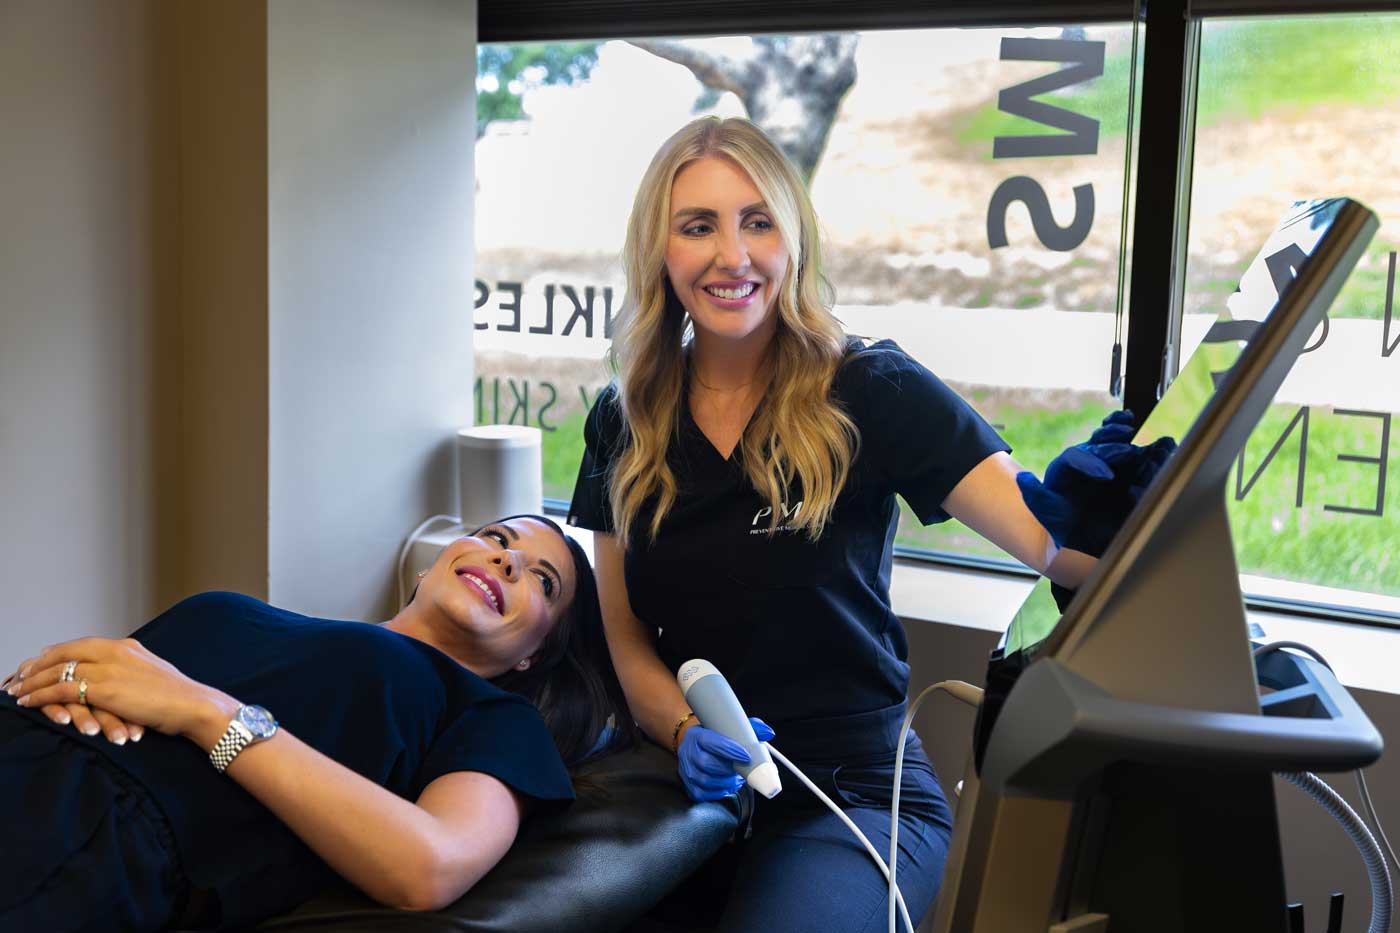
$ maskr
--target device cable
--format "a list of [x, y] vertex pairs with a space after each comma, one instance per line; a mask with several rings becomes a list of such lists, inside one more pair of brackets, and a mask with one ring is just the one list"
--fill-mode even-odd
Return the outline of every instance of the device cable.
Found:
[[[1390, 865], [1400, 873], [1400, 862], [1385, 832], [1381, 821], [1373, 803], [1363, 771], [1358, 768], [1355, 773], [1363, 809], [1370, 825], [1374, 830], [1390, 859]], [[1267, 653], [1285, 648], [1295, 649], [1305, 653], [1316, 660], [1330, 671], [1335, 672], [1329, 662], [1318, 651], [1303, 643], [1285, 640], [1270, 643], [1256, 647], [1252, 653], [1255, 658]]]
[[[1384, 851], [1366, 824], [1337, 792], [1314, 774], [1307, 772], [1279, 772], [1279, 776], [1303, 790], [1324, 808], [1341, 824], [1360, 852], [1370, 877], [1372, 898], [1372, 918], [1368, 933], [1387, 933], [1394, 905], [1392, 885], [1386, 855], [1399, 871], [1400, 866], [1376, 812], [1362, 770], [1355, 771], [1363, 809], [1385, 846]], [[1265, 654], [1287, 648], [1303, 652], [1335, 674], [1335, 670], [1322, 654], [1306, 644], [1289, 639], [1256, 646], [1252, 653], [1256, 659]]]
[[1400, 873], [1400, 860], [1397, 860], [1395, 851], [1385, 833], [1371, 797], [1363, 772], [1359, 769], [1355, 772], [1362, 804], [1367, 816], [1384, 846], [1396, 871]]
[[1279, 777], [1298, 787], [1311, 797], [1339, 822], [1362, 854], [1371, 881], [1372, 911], [1368, 933], [1389, 933], [1393, 893], [1388, 867], [1380, 847], [1361, 819], [1339, 794], [1314, 774], [1309, 772], [1280, 772]]
[[835, 813], [860, 841], [890, 883], [893, 896], [897, 898], [899, 910], [908, 933], [915, 933], [901, 892], [894, 885], [893, 865], [887, 866], [871, 842], [842, 809], [836, 804], [801, 771], [770, 743], [765, 743], [771, 755], [790, 771], [815, 795]]
[[406, 597], [403, 579], [407, 556], [413, 544], [429, 527], [438, 522], [445, 521], [454, 524], [460, 524], [460, 519], [456, 516], [441, 514], [432, 516], [421, 523], [411, 532], [405, 541], [399, 553], [397, 563], [396, 583], [398, 598], [397, 608], [401, 609], [405, 603]]
[[[888, 922], [889, 933], [895, 933], [895, 899], [899, 892], [896, 883], [899, 798], [900, 794], [905, 744], [916, 711], [927, 695], [936, 690], [942, 690], [974, 707], [980, 706], [983, 693], [981, 689], [962, 681], [941, 681], [926, 687], [915, 699], [906, 713], [897, 742], [897, 751], [892, 795], [890, 845], [890, 867], [887, 873], [890, 887]], [[903, 909], [902, 897], [898, 906]]]
[[1253, 655], [1256, 659], [1265, 654], [1282, 649], [1288, 648], [1300, 651], [1310, 656], [1335, 674], [1334, 670], [1330, 664], [1321, 654], [1311, 647], [1303, 643], [1289, 640], [1282, 640], [1258, 646], [1253, 650]]

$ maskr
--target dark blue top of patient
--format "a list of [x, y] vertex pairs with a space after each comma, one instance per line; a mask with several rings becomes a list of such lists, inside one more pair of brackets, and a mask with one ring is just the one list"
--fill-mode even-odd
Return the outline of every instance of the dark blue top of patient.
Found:
[[[568, 774], [536, 709], [523, 699], [496, 688], [433, 647], [372, 624], [307, 618], [236, 593], [206, 593], [181, 601], [132, 635], [192, 679], [220, 688], [242, 702], [265, 706], [291, 734], [351, 769], [410, 801], [437, 777], [457, 770], [489, 773], [536, 802], [568, 801], [574, 796]], [[143, 741], [120, 746], [62, 727], [67, 736], [100, 750], [147, 787], [173, 827], [182, 865], [192, 884], [217, 896], [222, 926], [246, 922], [283, 912], [324, 889], [333, 877], [329, 868], [274, 816], [233, 780], [215, 771], [206, 752], [189, 741], [148, 731]]]

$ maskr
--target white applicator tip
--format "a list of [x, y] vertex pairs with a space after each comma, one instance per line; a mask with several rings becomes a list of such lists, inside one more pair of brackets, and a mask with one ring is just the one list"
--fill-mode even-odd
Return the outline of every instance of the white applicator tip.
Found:
[[780, 777], [776, 764], [770, 761], [759, 764], [751, 770], [746, 779], [748, 784], [758, 793], [769, 799], [775, 797], [782, 789]]

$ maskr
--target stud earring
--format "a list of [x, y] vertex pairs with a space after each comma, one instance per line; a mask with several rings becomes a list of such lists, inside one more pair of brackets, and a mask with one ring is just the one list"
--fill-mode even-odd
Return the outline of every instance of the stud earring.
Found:
[[520, 671], [525, 671], [530, 667], [531, 663], [530, 658], [523, 659], [515, 665], [515, 668]]

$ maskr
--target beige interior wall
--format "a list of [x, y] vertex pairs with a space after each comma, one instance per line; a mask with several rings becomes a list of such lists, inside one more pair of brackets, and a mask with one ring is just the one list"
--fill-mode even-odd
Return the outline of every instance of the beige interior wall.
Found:
[[179, 303], [162, 322], [168, 381], [162, 452], [162, 604], [210, 588], [267, 597], [268, 449], [268, 300], [267, 9], [264, 3], [175, 3], [170, 8], [179, 36], [177, 66], [179, 136], [178, 172], [168, 180], [179, 193], [179, 237], [171, 258], [178, 263]]
[[153, 469], [160, 358], [156, 322], [172, 298], [172, 281], [159, 247], [170, 243], [175, 207], [168, 180], [174, 165], [174, 129], [161, 49], [168, 40], [156, 2], [100, 3], [21, 0], [0, 5], [0, 354], [0, 668], [51, 642], [90, 633], [124, 634], [155, 607], [160, 573], [154, 512], [161, 493]]
[[406, 535], [426, 516], [454, 510], [453, 434], [472, 419], [472, 221], [475, 132], [475, 4], [439, 0], [274, 0], [269, 5], [269, 524], [269, 595], [276, 605], [311, 614], [367, 620], [388, 618], [394, 608], [396, 554]]
[[218, 587], [268, 598], [272, 548], [285, 601], [294, 608], [371, 619], [390, 609], [395, 549], [419, 519], [454, 507], [451, 435], [471, 414], [471, 244], [475, 4], [443, 0], [188, 4], [179, 0], [4, 0], [0, 5], [0, 431], [0, 667], [54, 641], [86, 634], [123, 635], [176, 598]]
[[123, 635], [181, 595], [216, 587], [266, 595], [266, 305], [266, 13], [260, 4], [186, 4], [165, 0], [106, 3], [20, 1], [0, 4], [0, 297], [0, 590], [5, 617], [0, 629], [0, 667], [48, 643], [86, 634]]

